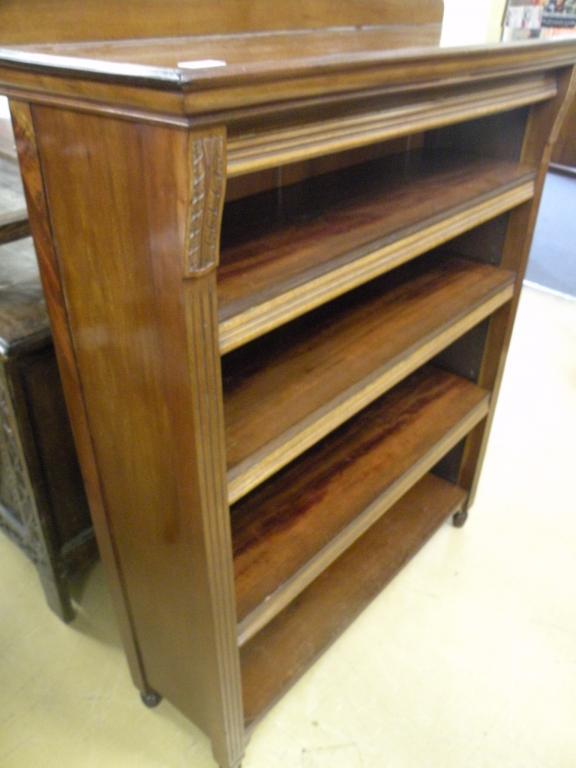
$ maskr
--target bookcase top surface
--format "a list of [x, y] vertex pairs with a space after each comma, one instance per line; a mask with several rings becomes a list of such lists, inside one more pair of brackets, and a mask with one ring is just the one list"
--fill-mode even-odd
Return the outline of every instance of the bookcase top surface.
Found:
[[226, 81], [264, 77], [278, 78], [289, 72], [311, 72], [318, 69], [336, 71], [377, 64], [384, 67], [399, 62], [448, 62], [452, 60], [486, 60], [503, 57], [512, 62], [528, 54], [543, 62], [549, 59], [551, 64], [559, 57], [565, 57], [568, 63], [576, 61], [576, 40], [566, 39], [555, 41], [527, 41], [464, 47], [443, 47], [419, 36], [418, 27], [398, 25], [376, 27], [292, 30], [233, 34], [31, 45], [0, 48], [0, 65], [63, 73], [73, 76], [83, 75], [97, 79], [130, 81], [160, 87], [192, 87], [203, 82], [219, 83]]
[[[512, 75], [576, 64], [576, 40], [534, 41], [467, 47], [440, 47], [415, 25], [386, 25], [375, 27], [349, 27], [198, 36], [50, 44], [0, 48], [0, 92], [24, 88], [45, 93], [51, 91], [55, 81], [67, 83], [67, 95], [72, 93], [71, 81], [82, 81], [82, 88], [75, 91], [85, 98], [94, 98], [94, 88], [100, 88], [98, 99], [107, 100], [102, 87], [169, 94], [189, 100], [174, 111], [189, 113], [196, 111], [193, 99], [201, 93], [202, 111], [229, 109], [302, 97], [324, 97], [330, 93], [359, 91], [374, 88], [481, 80], [487, 77]], [[124, 92], [123, 103], [132, 101], [130, 94]]]

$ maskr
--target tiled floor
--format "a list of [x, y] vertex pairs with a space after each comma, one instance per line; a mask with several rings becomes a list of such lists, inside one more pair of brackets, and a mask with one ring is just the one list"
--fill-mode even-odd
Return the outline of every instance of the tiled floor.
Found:
[[[576, 303], [527, 289], [524, 295], [483, 480], [468, 526], [460, 531], [446, 525], [396, 580], [263, 722], [248, 747], [244, 768], [575, 768], [576, 756]], [[143, 708], [129, 680], [100, 567], [95, 568], [79, 587], [80, 617], [72, 627], [62, 626], [45, 608], [33, 569], [7, 541], [0, 539], [0, 767], [7, 768], [214, 768], [206, 739], [166, 702], [152, 712]]]

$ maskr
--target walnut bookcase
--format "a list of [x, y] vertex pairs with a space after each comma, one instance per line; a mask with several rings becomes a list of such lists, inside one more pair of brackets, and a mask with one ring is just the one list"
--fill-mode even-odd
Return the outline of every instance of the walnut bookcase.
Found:
[[[134, 681], [150, 702], [164, 695], [206, 731], [222, 768], [240, 764], [248, 731], [449, 516], [462, 525], [473, 500], [496, 400], [547, 164], [572, 89], [576, 44], [570, 41], [469, 49], [409, 48], [413, 33], [406, 27], [365, 28], [51, 46], [0, 51], [0, 85], [9, 96], [31, 221], [65, 389], [101, 552], [106, 566]], [[226, 60], [227, 66], [190, 70], [191, 59]]]

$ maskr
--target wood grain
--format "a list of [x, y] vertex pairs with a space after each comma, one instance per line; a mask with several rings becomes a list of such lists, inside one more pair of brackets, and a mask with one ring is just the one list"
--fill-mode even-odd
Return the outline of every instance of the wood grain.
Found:
[[518, 208], [511, 214], [501, 257], [501, 264], [504, 268], [513, 269], [517, 275], [512, 303], [495, 314], [491, 322], [478, 379], [480, 385], [494, 392], [494, 406], [486, 422], [474, 431], [467, 440], [459, 474], [459, 483], [468, 490], [471, 504], [475, 498], [494, 417], [496, 403], [501, 384], [531, 246], [546, 175], [554, 146], [568, 111], [576, 97], [576, 70], [566, 70], [559, 81], [559, 93], [556, 99], [532, 110], [525, 132], [520, 157], [521, 161], [539, 165], [534, 201]]
[[569, 108], [566, 113], [556, 142], [552, 154], [551, 159], [554, 164], [569, 168], [576, 169], [576, 97], [573, 97]]
[[72, 614], [63, 579], [58, 572], [62, 565], [58, 560], [54, 531], [54, 521], [37, 505], [36, 489], [27, 462], [29, 445], [27, 424], [20, 411], [22, 402], [18, 378], [11, 373], [11, 366], [3, 361], [0, 365], [0, 417], [1, 421], [0, 450], [2, 477], [0, 484], [0, 529], [14, 541], [21, 544], [36, 566], [44, 591], [48, 606], [65, 620], [70, 620]]
[[423, 545], [442, 523], [462, 507], [466, 498], [465, 491], [428, 474], [410, 491], [378, 522], [262, 632], [242, 649], [242, 673], [247, 727], [251, 728], [311, 665], [321, 653], [341, 635], [352, 621], [380, 592]]
[[210, 0], [188, 0], [184, 4], [177, 0], [85, 0], [80, 5], [74, 0], [28, 0], [24, 5], [18, 0], [4, 0], [0, 6], [0, 41], [5, 44], [41, 42], [119, 39], [247, 32], [260, 30], [325, 27], [328, 19], [332, 27], [345, 26], [395, 24], [406, 24], [416, 27], [441, 24], [444, 4], [439, 0], [420, 0], [416, 6], [410, 6], [403, 0], [348, 0], [341, 2], [293, 0], [289, 3], [278, 5], [271, 14], [269, 0], [220, 0], [217, 4]]
[[183, 280], [194, 166], [182, 161], [201, 135], [150, 127], [45, 108], [34, 109], [44, 177], [58, 249], [67, 318], [74, 340], [75, 362], [99, 480], [104, 491], [104, 510], [93, 509], [93, 517], [104, 525], [121, 562], [126, 609], [130, 612], [149, 687], [169, 699], [210, 734], [217, 759], [224, 765], [236, 764], [244, 751], [238, 655], [233, 610], [233, 593], [229, 521], [224, 481], [224, 460], [214, 274]]
[[[194, 37], [189, 31], [206, 31], [231, 9], [228, 25], [283, 24], [304, 9], [304, 0], [282, 6], [275, 15], [262, 0], [215, 5], [198, 1], [196, 26], [177, 38], [0, 50], [0, 90], [10, 95], [31, 217], [68, 402], [92, 508], [135, 680], [143, 691], [163, 694], [208, 733], [221, 768], [237, 768], [244, 750], [244, 701], [248, 723], [259, 717], [433, 529], [443, 515], [465, 502], [461, 490], [438, 506], [422, 503], [414, 516], [404, 514], [373, 556], [367, 544], [380, 524], [395, 518], [381, 514], [471, 429], [459, 475], [466, 490], [474, 492], [488, 429], [479, 425], [494, 404], [547, 160], [576, 60], [576, 41], [455, 49], [418, 45], [438, 28], [401, 29], [388, 23], [412, 12], [417, 27], [431, 5], [391, 1], [384, 27], [325, 28], [355, 11], [357, 3], [306, 2], [308, 30]], [[312, 285], [280, 319], [304, 315], [222, 358], [227, 388], [222, 387], [217, 285], [220, 219], [226, 176], [282, 165], [285, 181], [300, 162], [489, 115], [495, 118], [488, 136], [462, 142], [461, 151], [512, 161], [526, 112], [530, 114], [520, 163], [532, 174], [521, 183], [516, 176], [458, 200], [464, 189], [457, 178], [428, 193], [440, 204], [437, 221], [421, 226], [416, 218], [395, 252], [396, 265], [507, 210], [509, 225], [500, 270], [432, 253], [343, 296], [338, 294], [381, 273], [383, 253], [372, 247], [384, 234], [376, 210], [360, 242], [346, 244], [341, 284]], [[339, 515], [325, 524], [331, 539], [311, 523], [305, 564], [297, 560], [293, 544], [281, 548], [279, 585], [270, 570], [263, 573], [264, 592], [248, 610], [250, 640], [242, 647], [242, 681], [238, 643], [229, 503], [271, 478], [256, 494], [279, 482], [286, 463], [329, 444], [338, 428], [351, 429], [357, 414], [463, 334], [493, 315], [478, 386], [454, 377], [452, 408], [430, 415], [448, 396], [428, 386], [423, 394], [432, 411], [408, 398], [429, 429], [444, 424], [448, 431], [416, 458], [419, 430], [407, 430], [400, 447], [414, 458], [402, 471], [400, 454], [386, 465], [399, 470], [381, 505], [369, 499], [353, 520], [345, 514], [343, 493], [333, 500]], [[293, 272], [248, 289], [244, 311], [251, 310], [259, 290], [270, 303], [334, 271], [334, 239], [323, 255], [308, 238], [312, 260], [303, 255]], [[155, 19], [135, 13], [131, 30], [174, 20], [172, 0]], [[226, 59], [226, 66], [194, 70], [181, 62], [198, 58]], [[250, 540], [264, 557], [275, 551], [273, 529], [268, 538]], [[376, 255], [360, 279], [355, 248]], [[102, 25], [115, 35], [119, 25], [99, 5]], [[450, 430], [446, 421], [468, 402], [471, 407]], [[368, 492], [360, 481], [350, 484], [350, 501]], [[368, 562], [367, 583], [349, 577]], [[340, 231], [341, 239], [359, 234], [363, 226], [357, 218], [352, 232]], [[32, 0], [45, 20], [49, 0]], [[358, 0], [370, 17], [377, 0]], [[527, 111], [512, 121], [504, 115], [520, 106]], [[89, 19], [90, 0], [75, 11]], [[388, 229], [391, 247], [402, 227]], [[496, 242], [490, 235], [486, 251], [493, 257]], [[244, 225], [228, 245], [239, 246]]]
[[377, 108], [369, 103], [348, 116], [329, 113], [316, 118], [313, 112], [302, 126], [304, 114], [300, 111], [300, 124], [291, 125], [292, 117], [286, 114], [282, 127], [272, 125], [269, 131], [265, 130], [267, 123], [263, 120], [256, 133], [250, 124], [244, 135], [241, 123], [233, 129], [229, 144], [228, 174], [232, 177], [290, 162], [344, 150], [440, 127], [460, 121], [473, 119], [539, 102], [553, 97], [557, 91], [554, 78], [535, 74], [521, 82], [505, 80], [496, 84], [490, 82], [470, 92], [469, 86], [453, 88], [443, 92], [429, 92], [423, 100], [415, 102], [411, 95], [390, 97], [385, 103], [380, 97]]
[[46, 196], [45, 179], [42, 167], [33, 116], [27, 103], [11, 101], [10, 108], [32, 232], [52, 331], [59, 369], [91, 513], [100, 553], [109, 575], [111, 593], [132, 677], [136, 685], [143, 690], [148, 688], [125, 588], [123, 571], [108, 523], [102, 487], [99, 475], [76, 362], [75, 347], [66, 309], [66, 303], [60, 270], [59, 256], [54, 245], [52, 225], [48, 212], [50, 203]]
[[[2, 424], [0, 440], [0, 526], [30, 559], [36, 568], [49, 606], [61, 620], [70, 621], [76, 616], [68, 578], [95, 560], [97, 553], [86, 498], [81, 479], [45, 313], [42, 307], [45, 330], [43, 348], [38, 337], [29, 344], [20, 343], [9, 349], [7, 358], [0, 356], [0, 382], [6, 386], [0, 395]], [[2, 321], [9, 315], [10, 308], [5, 306], [3, 290], [0, 300]]]
[[[106, 50], [99, 55], [97, 47], [76, 48], [73, 56], [67, 46], [56, 46], [49, 53], [38, 49], [0, 49], [0, 89], [14, 98], [20, 96], [34, 102], [66, 104], [70, 108], [121, 114], [127, 118], [190, 126], [190, 117], [205, 116], [205, 122], [230, 123], [235, 119], [262, 119], [262, 109], [269, 114], [286, 105], [292, 112], [333, 99], [345, 100], [403, 93], [466, 86], [468, 92], [484, 89], [487, 81], [541, 74], [573, 65], [576, 58], [576, 40], [521, 43], [465, 49], [452, 49], [428, 46], [420, 48], [406, 47], [408, 36], [396, 51], [390, 47], [390, 31], [383, 27], [311, 33], [293, 32], [282, 35], [248, 35], [229, 38], [216, 35], [202, 51], [202, 58], [225, 60], [230, 54], [230, 45], [238, 51], [234, 62], [220, 68], [184, 69], [173, 58], [169, 66], [162, 53], [173, 46], [174, 40], [146, 42], [139, 51], [137, 45], [127, 45], [127, 61], [118, 61]], [[199, 55], [199, 38], [189, 38], [178, 54], [194, 61]]]
[[245, 643], [280, 612], [450, 450], [488, 413], [488, 394], [465, 380], [433, 368], [426, 368], [414, 374], [236, 506], [233, 511], [234, 560], [240, 644]]
[[[252, 31], [237, 33], [221, 29], [213, 34], [183, 34], [175, 36], [156, 36], [152, 39], [140, 40], [128, 38], [106, 42], [74, 42], [26, 46], [26, 50], [43, 56], [52, 54], [67, 57], [69, 66], [75, 67], [80, 59], [92, 59], [92, 68], [100, 69], [96, 62], [107, 61], [120, 65], [129, 64], [164, 70], [164, 78], [169, 70], [181, 69], [183, 82], [195, 77], [194, 73], [217, 68], [187, 66], [198, 61], [213, 61], [222, 62], [237, 73], [244, 68], [261, 69], [261, 65], [289, 66], [296, 60], [304, 58], [332, 58], [345, 54], [404, 49], [408, 40], [415, 46], [435, 46], [438, 42], [437, 29], [384, 23], [376, 25], [332, 25], [323, 28], [309, 29], [297, 25], [293, 29]], [[218, 75], [214, 70], [210, 75]]]
[[[228, 205], [224, 216], [222, 262], [218, 277], [220, 349], [223, 354], [351, 289], [386, 272], [498, 214], [529, 200], [533, 192], [534, 171], [527, 166], [444, 153], [417, 153], [413, 156], [399, 155], [325, 175]], [[263, 219], [262, 209], [271, 212]]]
[[361, 409], [510, 299], [512, 292], [513, 273], [452, 258], [426, 259], [390, 276], [366, 293], [359, 293], [354, 302], [344, 302], [338, 312], [333, 304], [300, 327], [288, 329], [285, 337], [267, 339], [260, 347], [241, 350], [224, 361], [224, 397], [229, 499], [236, 501]]

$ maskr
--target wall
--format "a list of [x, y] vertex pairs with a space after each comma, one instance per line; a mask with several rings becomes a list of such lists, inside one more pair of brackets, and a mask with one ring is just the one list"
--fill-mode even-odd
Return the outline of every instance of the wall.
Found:
[[442, 37], [442, 44], [447, 46], [480, 44], [487, 42], [499, 42], [501, 33], [501, 23], [504, 11], [506, 0], [444, 0], [445, 6], [445, 13]]

